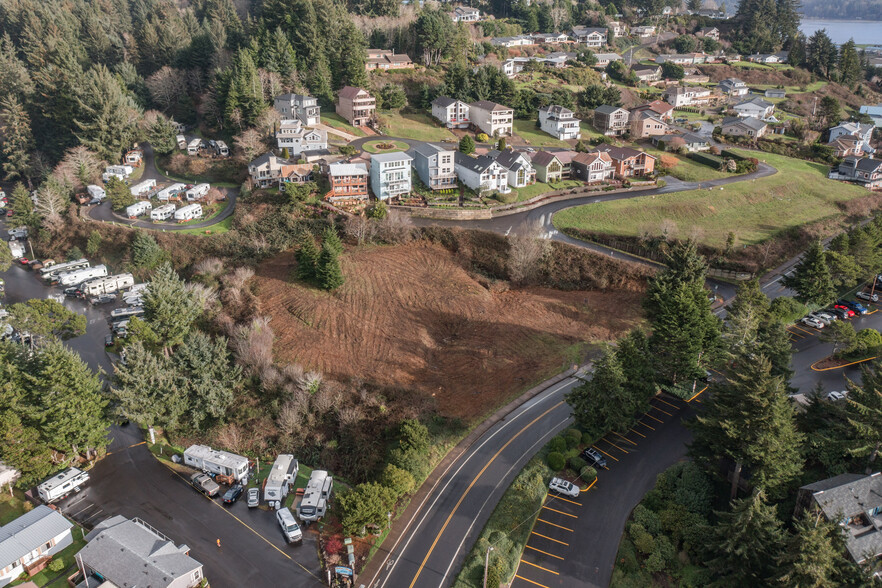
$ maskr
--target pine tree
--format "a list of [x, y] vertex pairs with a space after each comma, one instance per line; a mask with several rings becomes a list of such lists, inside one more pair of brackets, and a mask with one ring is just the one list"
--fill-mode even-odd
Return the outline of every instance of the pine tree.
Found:
[[37, 429], [22, 422], [20, 418], [15, 412], [11, 411], [0, 412], [0, 459], [5, 464], [19, 470], [22, 475], [17, 484], [29, 488], [45, 478], [52, 472], [54, 467], [50, 449], [41, 438], [40, 433]]
[[341, 255], [343, 252], [343, 244], [336, 230], [333, 226], [328, 226], [323, 233], [323, 246], [327, 246], [335, 255]]
[[74, 134], [76, 118], [80, 115], [79, 104], [84, 77], [80, 60], [75, 47], [65, 39], [56, 39], [54, 35], [47, 39], [46, 45], [52, 49], [43, 54], [35, 54], [28, 56], [33, 68], [38, 68], [33, 71], [33, 78], [40, 100], [34, 102], [32, 114], [36, 112], [33, 121], [33, 128], [36, 142], [52, 159], [58, 159], [70, 147], [74, 146], [77, 140]]
[[459, 143], [459, 151], [464, 154], [468, 155], [475, 152], [475, 143], [473, 139], [468, 134], [462, 137]]
[[336, 50], [339, 62], [333, 70], [341, 75], [338, 86], [348, 85], [358, 87], [366, 87], [368, 82], [365, 64], [367, 57], [367, 46], [364, 36], [361, 32], [347, 16], [344, 24], [340, 27]]
[[586, 381], [567, 395], [566, 400], [571, 407], [577, 427], [586, 432], [591, 439], [602, 436], [611, 430], [626, 430], [634, 413], [627, 413], [621, 405], [621, 400], [624, 396], [625, 377], [622, 365], [618, 358], [614, 349], [608, 347], [600, 358], [595, 362], [591, 379]]
[[867, 457], [867, 474], [872, 471], [882, 445], [882, 368], [882, 363], [877, 360], [862, 366], [862, 382], [860, 386], [852, 382], [849, 386], [849, 398], [845, 406], [846, 416], [851, 432], [850, 438], [852, 445], [850, 449], [851, 454], [858, 457]]
[[23, 106], [14, 95], [7, 95], [0, 103], [0, 136], [2, 136], [2, 150], [0, 150], [2, 169], [7, 180], [11, 180], [19, 178], [29, 179], [30, 171], [30, 155], [34, 148], [34, 143], [31, 128], [30, 118]]
[[307, 231], [302, 231], [298, 239], [299, 247], [296, 256], [297, 264], [296, 277], [301, 280], [310, 281], [318, 279], [318, 264], [320, 252], [316, 244], [314, 237]]
[[778, 584], [783, 587], [818, 588], [839, 585], [838, 570], [845, 549], [841, 529], [837, 523], [828, 521], [824, 516], [815, 516], [807, 512], [803, 517], [796, 521], [794, 534], [787, 538], [786, 547], [779, 557], [778, 566], [784, 573], [778, 579]]
[[853, 38], [840, 46], [838, 66], [840, 83], [846, 86], [852, 87], [862, 78], [862, 69], [859, 56]]
[[777, 25], [779, 40], [782, 43], [787, 43], [796, 37], [799, 33], [799, 27], [801, 19], [800, 12], [800, 0], [776, 0], [776, 19], [775, 24]]
[[172, 357], [172, 363], [179, 378], [178, 387], [186, 391], [188, 399], [190, 422], [194, 428], [200, 428], [206, 421], [215, 422], [222, 419], [231, 403], [242, 380], [240, 366], [232, 364], [225, 338], [219, 337], [213, 340], [207, 335], [199, 331], [191, 331], [184, 340], [183, 344]]
[[128, 185], [114, 176], [109, 179], [105, 186], [105, 192], [113, 210], [119, 212], [124, 211], [126, 207], [135, 203], [135, 199]]
[[296, 64], [296, 54], [290, 42], [281, 27], [276, 27], [272, 33], [264, 36], [263, 50], [261, 56], [262, 67], [268, 71], [277, 72], [281, 75], [286, 78], [294, 71]]
[[806, 44], [806, 67], [811, 71], [829, 79], [831, 73], [836, 66], [837, 58], [837, 53], [835, 45], [827, 34], [825, 29], [820, 29], [813, 34], [808, 40]]
[[114, 383], [112, 389], [121, 414], [135, 422], [147, 426], [159, 426], [173, 430], [179, 429], [189, 404], [185, 390], [180, 385], [183, 379], [178, 376], [175, 367], [168, 358], [151, 353], [142, 342], [137, 340], [128, 345], [125, 365], [119, 363], [114, 371]]
[[135, 266], [143, 269], [150, 270], [154, 268], [164, 261], [166, 257], [165, 251], [160, 247], [153, 236], [149, 232], [142, 230], [137, 230], [132, 241], [132, 259]]
[[317, 268], [318, 278], [322, 288], [329, 291], [333, 291], [342, 286], [345, 281], [339, 259], [339, 255], [328, 245], [324, 244], [318, 259]]
[[98, 252], [100, 250], [103, 239], [101, 235], [97, 230], [92, 230], [87, 241], [86, 252], [91, 256], [95, 256]]
[[163, 345], [165, 354], [170, 355], [172, 348], [180, 345], [202, 312], [201, 308], [194, 303], [192, 294], [169, 263], [164, 263], [153, 274], [148, 291], [144, 296], [144, 318]]
[[14, 213], [17, 223], [31, 227], [39, 225], [39, 218], [35, 211], [35, 206], [30, 194], [21, 182], [16, 184], [11, 195], [10, 206]]
[[821, 242], [817, 240], [808, 248], [793, 273], [784, 277], [781, 283], [797, 293], [797, 299], [804, 303], [811, 303], [819, 305], [827, 304], [834, 299], [836, 293]]
[[231, 124], [243, 128], [253, 126], [259, 116], [266, 107], [263, 96], [263, 87], [250, 48], [242, 48], [237, 53], [229, 73], [229, 86], [227, 90], [224, 112], [226, 120]]
[[104, 65], [95, 65], [85, 76], [84, 87], [77, 99], [78, 112], [75, 119], [76, 134], [81, 143], [108, 161], [117, 161], [123, 152], [132, 144], [137, 132], [135, 124], [140, 114], [132, 98], [124, 91], [119, 82]]

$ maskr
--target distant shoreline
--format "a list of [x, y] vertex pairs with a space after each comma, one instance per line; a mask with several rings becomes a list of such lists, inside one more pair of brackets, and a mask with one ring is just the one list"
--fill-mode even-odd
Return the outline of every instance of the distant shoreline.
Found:
[[877, 23], [882, 24], [882, 20], [853, 19], [823, 18], [818, 18], [802, 17], [802, 22], [826, 22], [847, 23], [851, 22], [858, 23]]

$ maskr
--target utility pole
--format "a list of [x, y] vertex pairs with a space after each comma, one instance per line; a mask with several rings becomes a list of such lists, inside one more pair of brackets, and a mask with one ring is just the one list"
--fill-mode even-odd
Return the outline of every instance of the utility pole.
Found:
[[489, 556], [490, 552], [494, 550], [494, 546], [489, 546], [486, 551], [485, 560], [485, 564], [483, 582], [483, 588], [487, 588], [487, 578], [488, 572]]

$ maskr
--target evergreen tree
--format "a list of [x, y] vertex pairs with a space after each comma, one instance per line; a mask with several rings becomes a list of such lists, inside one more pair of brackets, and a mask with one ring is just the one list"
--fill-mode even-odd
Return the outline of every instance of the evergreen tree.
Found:
[[736, 15], [737, 21], [740, 25], [740, 30], [735, 44], [742, 53], [771, 53], [779, 47], [781, 42], [777, 22], [777, 8], [775, 0], [742, 0], [739, 4]]
[[867, 474], [872, 471], [882, 445], [882, 369], [882, 364], [878, 359], [868, 364], [862, 364], [862, 382], [860, 386], [853, 382], [849, 383], [849, 394], [848, 401], [845, 407], [845, 415], [849, 425], [851, 444], [850, 453], [855, 456], [867, 458]]
[[837, 571], [845, 549], [840, 526], [835, 522], [828, 521], [822, 516], [816, 516], [806, 513], [803, 517], [796, 521], [794, 534], [788, 537], [785, 548], [779, 557], [778, 566], [784, 573], [778, 579], [778, 584], [783, 587], [814, 588], [824, 588], [831, 586], [840, 585]]
[[0, 36], [0, 77], [5, 95], [9, 97], [14, 97], [20, 101], [26, 100], [34, 91], [34, 84], [26, 65], [19, 57], [18, 51], [13, 42], [8, 32]]
[[801, 8], [801, 4], [800, 0], [776, 0], [776, 19], [775, 23], [777, 26], [779, 41], [785, 43], [795, 38], [799, 35], [799, 27], [801, 19], [800, 12]]
[[784, 277], [781, 283], [797, 293], [797, 299], [804, 303], [811, 303], [819, 305], [827, 304], [835, 298], [836, 292], [832, 282], [831, 274], [826, 262], [826, 258], [822, 244], [819, 239], [808, 248], [793, 273]]
[[819, 119], [823, 120], [826, 124], [831, 125], [840, 118], [841, 110], [838, 100], [834, 97], [829, 95], [822, 98], [819, 104], [818, 115]]
[[838, 65], [840, 83], [847, 86], [852, 87], [862, 78], [862, 69], [860, 60], [854, 40], [850, 39], [840, 47]]
[[382, 108], [388, 110], [395, 109], [399, 109], [406, 105], [407, 99], [403, 88], [397, 84], [387, 83], [380, 89], [380, 100], [382, 104]]
[[226, 74], [225, 80], [226, 88], [224, 108], [224, 115], [229, 124], [242, 128], [253, 126], [266, 107], [263, 96], [263, 87], [250, 48], [242, 48], [237, 52], [231, 68]]
[[339, 254], [334, 251], [331, 246], [324, 244], [318, 259], [317, 268], [318, 279], [322, 288], [329, 291], [333, 291], [343, 285], [344, 279], [339, 259]]
[[151, 353], [142, 342], [136, 340], [127, 346], [126, 363], [117, 365], [114, 371], [114, 383], [112, 390], [118, 404], [118, 409], [122, 416], [145, 426], [159, 426], [172, 430], [178, 430], [182, 424], [182, 418], [189, 407], [187, 395], [182, 387], [183, 379], [178, 374], [170, 359]]
[[76, 134], [81, 143], [108, 161], [117, 161], [125, 150], [131, 145], [137, 133], [135, 123], [140, 115], [134, 102], [121, 86], [119, 82], [104, 65], [98, 65], [91, 68], [85, 77], [84, 86], [77, 99], [78, 112], [75, 120]]
[[58, 338], [64, 340], [81, 336], [86, 333], [87, 320], [85, 316], [69, 309], [59, 302], [52, 299], [31, 299], [25, 302], [12, 304], [9, 308], [9, 322], [16, 330], [29, 333], [39, 338]]
[[37, 52], [29, 56], [29, 61], [34, 68], [33, 77], [36, 89], [32, 103], [33, 127], [36, 142], [52, 159], [58, 159], [70, 147], [74, 146], [77, 140], [74, 135], [75, 121], [80, 115], [79, 103], [84, 75], [75, 46], [64, 39], [59, 39], [52, 35], [47, 40], [48, 51], [38, 55]]
[[587, 434], [592, 439], [600, 437], [612, 430], [624, 431], [630, 426], [633, 413], [627, 414], [621, 402], [625, 395], [625, 377], [621, 363], [617, 358], [615, 350], [608, 348], [600, 358], [595, 362], [591, 379], [586, 381], [567, 395], [566, 400], [571, 407], [576, 426]]
[[333, 71], [341, 77], [336, 85], [340, 87], [346, 85], [358, 87], [367, 87], [368, 81], [365, 65], [367, 57], [367, 45], [364, 36], [347, 15], [341, 28], [338, 24], [339, 32], [339, 38], [336, 43], [337, 63]]
[[166, 356], [170, 355], [172, 348], [180, 345], [201, 313], [201, 309], [195, 302], [191, 293], [170, 264], [164, 263], [153, 274], [148, 291], [144, 296], [145, 320], [162, 343]]
[[132, 257], [134, 265], [137, 267], [149, 270], [155, 268], [166, 259], [165, 251], [158, 245], [153, 236], [147, 231], [140, 230], [136, 232], [132, 242]]
[[652, 353], [648, 338], [642, 330], [634, 329], [619, 341], [616, 350], [616, 354], [621, 364], [625, 380], [623, 387], [626, 393], [627, 401], [622, 408], [631, 414], [647, 410], [646, 406], [650, 398], [655, 395], [657, 388], [655, 384], [656, 375], [653, 368]]
[[105, 186], [105, 190], [107, 197], [111, 204], [112, 209], [118, 212], [124, 211], [126, 207], [135, 203], [135, 199], [128, 185], [114, 176], [109, 179]]
[[791, 39], [788, 57], [788, 63], [795, 66], [800, 67], [805, 66], [806, 58], [806, 38], [802, 33], [798, 33], [795, 37]]
[[92, 230], [88, 238], [86, 249], [87, 253], [91, 256], [95, 256], [98, 252], [100, 250], [103, 239], [101, 235], [97, 230]]
[[836, 66], [837, 58], [837, 51], [835, 46], [830, 38], [826, 33], [826, 29], [820, 29], [813, 34], [808, 40], [806, 44], [806, 67], [811, 71], [829, 79], [831, 73]]
[[17, 223], [31, 227], [39, 226], [39, 218], [36, 213], [34, 203], [29, 192], [20, 181], [13, 190], [10, 200], [10, 207], [13, 211]]
[[331, 251], [337, 255], [341, 255], [344, 249], [343, 244], [334, 226], [333, 225], [326, 228], [323, 234], [323, 246], [328, 247]]
[[176, 138], [177, 132], [170, 119], [160, 113], [156, 113], [151, 123], [147, 125], [146, 131], [147, 139], [156, 153], [163, 154], [169, 154], [177, 150], [177, 143]]
[[54, 467], [50, 448], [46, 445], [37, 429], [22, 422], [21, 418], [13, 411], [0, 412], [0, 459], [5, 464], [19, 470], [22, 474], [17, 485], [29, 488], [41, 481], [53, 472]]
[[191, 331], [184, 340], [183, 344], [171, 358], [179, 379], [178, 387], [184, 390], [188, 398], [190, 424], [198, 430], [206, 420], [214, 422], [222, 419], [233, 400], [242, 380], [240, 367], [232, 363], [225, 338], [219, 337], [213, 340], [201, 331]]
[[7, 180], [21, 178], [28, 180], [30, 176], [30, 157], [34, 147], [30, 118], [23, 106], [13, 94], [8, 94], [0, 103], [0, 136], [2, 140], [0, 152], [0, 158], [4, 175]]
[[459, 151], [464, 154], [468, 155], [474, 153], [475, 149], [475, 143], [471, 136], [466, 135], [462, 137], [459, 143]]
[[301, 232], [298, 240], [299, 246], [296, 256], [297, 263], [296, 278], [307, 281], [317, 280], [318, 276], [318, 263], [320, 253], [312, 234], [305, 230]]
[[281, 27], [276, 27], [272, 34], [266, 35], [261, 55], [261, 66], [268, 71], [277, 72], [285, 78], [289, 77], [296, 67], [296, 54], [288, 38], [283, 31]]

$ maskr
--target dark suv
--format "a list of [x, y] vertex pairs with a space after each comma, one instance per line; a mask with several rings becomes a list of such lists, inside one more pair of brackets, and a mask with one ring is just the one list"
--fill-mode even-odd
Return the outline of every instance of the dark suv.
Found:
[[589, 465], [596, 466], [607, 470], [607, 461], [598, 450], [589, 447], [583, 450], [580, 455]]

